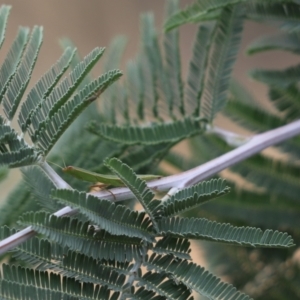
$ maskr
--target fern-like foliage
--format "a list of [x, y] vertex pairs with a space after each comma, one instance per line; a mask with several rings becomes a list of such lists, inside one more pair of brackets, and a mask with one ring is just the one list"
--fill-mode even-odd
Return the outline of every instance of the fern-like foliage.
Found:
[[[110, 290], [105, 287], [99, 285], [95, 285], [91, 283], [82, 283], [71, 278], [65, 277], [61, 279], [60, 275], [43, 271], [34, 271], [30, 269], [19, 267], [4, 265], [3, 268], [5, 270], [1, 282], [1, 297], [12, 297], [20, 299], [28, 299], [26, 295], [36, 295], [38, 299], [50, 299], [54, 297], [57, 299], [79, 299], [77, 298], [86, 299], [117, 299], [118, 295], [117, 293], [110, 297]], [[15, 283], [18, 279], [19, 284]]]
[[54, 192], [54, 198], [60, 201], [66, 205], [80, 206], [83, 214], [88, 217], [91, 221], [112, 234], [117, 235], [127, 235], [131, 237], [136, 237], [147, 240], [151, 242], [153, 233], [151, 223], [149, 218], [145, 216], [145, 213], [138, 213], [129, 209], [124, 206], [115, 204], [106, 199], [100, 200], [94, 196], [90, 195], [86, 195], [86, 193], [80, 193], [76, 191], [68, 190], [58, 190]]
[[[60, 80], [70, 65], [75, 52], [75, 48], [67, 48], [58, 62], [50, 68], [30, 91], [21, 107], [17, 120], [23, 134], [19, 134], [10, 124], [13, 119], [24, 95], [33, 71], [43, 39], [43, 31], [41, 27], [34, 27], [31, 33], [28, 28], [20, 28], [11, 48], [8, 53], [0, 70], [1, 85], [0, 98], [7, 120], [3, 119], [0, 130], [1, 134], [0, 161], [1, 165], [7, 165], [11, 168], [35, 164], [42, 161], [60, 137], [79, 114], [91, 103], [113, 82], [120, 77], [121, 73], [116, 70], [110, 70], [102, 76], [76, 91], [87, 75], [103, 54], [105, 48], [97, 48], [85, 57], [83, 61], [78, 63], [72, 72], [60, 82]], [[2, 23], [1, 32], [1, 45], [4, 39], [5, 26], [9, 10], [9, 6], [2, 6], [0, 14]], [[29, 145], [24, 139], [24, 134], [28, 131], [34, 145]]]
[[149, 257], [145, 263], [150, 270], [154, 270], [162, 272], [170, 272], [175, 280], [178, 282], [181, 282], [191, 289], [195, 290], [201, 294], [211, 299], [244, 299], [242, 300], [250, 299], [250, 297], [242, 293], [236, 291], [236, 290], [233, 286], [220, 281], [220, 279], [216, 277], [202, 267], [195, 265], [197, 264], [189, 263], [185, 260], [181, 260], [179, 261], [171, 256], [163, 256], [154, 254], [150, 257]]
[[204, 219], [182, 218], [184, 219], [176, 218], [165, 218], [159, 221], [159, 226], [160, 230], [165, 233], [169, 233], [177, 237], [193, 238], [197, 239], [197, 237], [213, 241], [218, 241], [222, 238], [222, 242], [226, 242], [234, 244], [254, 246], [257, 247], [289, 247], [294, 245], [291, 236], [276, 231], [268, 230], [263, 233], [260, 229], [248, 228], [244, 228], [242, 227], [236, 228], [228, 224], [220, 224]]
[[229, 192], [229, 187], [225, 186], [225, 182], [221, 179], [217, 180], [213, 179], [208, 182], [202, 182], [189, 188], [181, 190], [174, 195], [171, 196], [163, 205], [164, 215], [170, 217], [183, 213], [195, 208], [204, 203], [219, 196], [221, 196]]
[[134, 173], [126, 164], [122, 164], [119, 160], [115, 159], [110, 159], [106, 164], [123, 182], [126, 186], [130, 187], [131, 190], [134, 194], [137, 199], [142, 205], [145, 211], [150, 217], [157, 230], [157, 225], [155, 220], [157, 217], [157, 212], [161, 202], [157, 200], [153, 200], [155, 194], [151, 190], [147, 188], [146, 182], [137, 177]]
[[125, 126], [123, 127], [107, 125], [108, 124], [100, 124], [97, 127], [97, 123], [92, 123], [87, 127], [91, 132], [96, 134], [108, 140], [124, 144], [132, 145], [133, 144], [140, 144], [151, 145], [160, 144], [166, 142], [172, 143], [177, 142], [188, 136], [192, 136], [196, 134], [199, 134], [202, 130], [201, 122], [199, 120], [190, 118], [186, 118], [186, 119], [164, 124], [158, 124], [141, 127], [139, 126]]
[[[294, 241], [289, 234], [265, 227], [290, 226], [293, 230], [299, 226], [297, 202], [299, 193], [299, 166], [287, 161], [278, 162], [263, 155], [258, 155], [229, 169], [264, 190], [261, 195], [255, 190], [229, 192], [230, 188], [223, 179], [212, 179], [161, 197], [135, 174], [156, 170], [161, 158], [181, 170], [189, 169], [233, 149], [223, 139], [208, 132], [208, 127], [213, 129], [215, 116], [222, 111], [235, 122], [255, 132], [260, 132], [286, 124], [291, 120], [299, 118], [298, 88], [298, 66], [281, 71], [255, 70], [250, 76], [269, 85], [271, 102], [280, 114], [271, 114], [230, 78], [239, 47], [244, 19], [282, 21], [280, 39], [268, 38], [260, 41], [250, 47], [249, 53], [278, 49], [298, 52], [297, 22], [299, 18], [296, 1], [262, 1], [227, 0], [197, 1], [180, 12], [178, 1], [169, 0], [166, 7], [166, 32], [160, 41], [152, 14], [144, 14], [141, 19], [141, 45], [137, 58], [126, 65], [126, 80], [114, 83], [122, 74], [117, 70], [127, 41], [122, 36], [113, 41], [103, 66], [104, 74], [94, 79], [89, 74], [103, 54], [105, 48], [96, 48], [81, 60], [70, 40], [63, 40], [64, 52], [60, 58], [24, 96], [42, 44], [42, 27], [36, 27], [31, 31], [21, 26], [0, 70], [0, 99], [6, 117], [0, 117], [0, 165], [4, 165], [3, 174], [10, 168], [27, 166], [22, 171], [25, 181], [10, 197], [0, 217], [2, 223], [10, 225], [1, 227], [0, 236], [2, 240], [17, 232], [13, 223], [20, 216], [18, 225], [31, 227], [38, 235], [12, 250], [12, 265], [4, 265], [0, 278], [0, 299], [7, 299], [139, 299], [193, 299], [190, 293], [195, 292], [210, 299], [251, 299], [246, 295], [191, 260], [190, 240], [214, 242], [214, 247], [231, 245], [252, 247], [259, 251], [263, 248], [289, 248], [298, 242], [298, 235]], [[53, 163], [60, 163], [62, 154], [68, 163], [98, 172], [112, 172], [119, 177], [142, 208], [138, 211], [132, 200], [128, 206], [86, 192], [86, 185], [70, 178], [69, 185], [60, 178], [61, 170], [54, 171], [45, 161], [51, 150]], [[178, 26], [187, 22], [213, 21], [208, 24], [201, 24], [196, 34], [186, 80], [182, 76]], [[191, 149], [195, 154], [192, 159], [180, 157], [173, 153], [166, 155], [173, 145], [191, 137]], [[300, 140], [296, 138], [278, 148], [299, 158]], [[3, 5], [0, 11], [0, 44], [3, 43], [9, 7]], [[77, 215], [60, 217], [52, 212], [69, 205]], [[107, 89], [98, 112], [94, 101]], [[17, 122], [21, 133], [11, 125], [18, 110]], [[212, 214], [221, 220], [211, 221], [208, 217]], [[111, 189], [110, 199], [116, 198]], [[14, 220], [9, 220], [5, 213], [11, 215]], [[237, 224], [228, 224], [233, 218]], [[248, 272], [241, 270], [240, 277]], [[220, 197], [216, 203], [211, 200]]]

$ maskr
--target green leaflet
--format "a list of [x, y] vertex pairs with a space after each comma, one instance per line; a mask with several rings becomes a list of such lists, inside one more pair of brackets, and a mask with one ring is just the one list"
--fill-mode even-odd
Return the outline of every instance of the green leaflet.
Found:
[[104, 52], [104, 48], [96, 48], [86, 56], [74, 69], [56, 88], [54, 88], [50, 94], [41, 104], [34, 112], [31, 117], [31, 132], [35, 131], [39, 131], [43, 126], [47, 119], [51, 117], [67, 102], [70, 97], [78, 87], [87, 74], [100, 58]]
[[273, 70], [255, 69], [251, 70], [249, 74], [253, 78], [266, 84], [273, 86], [282, 87], [282, 88], [287, 87], [292, 84], [297, 83], [300, 79], [300, 64], [287, 68], [283, 70]]
[[[15, 248], [13, 255], [15, 258], [34, 265], [37, 269], [42, 271], [50, 269], [58, 273], [62, 273], [67, 276], [80, 278], [83, 281], [94, 281], [98, 276], [98, 280], [102, 276], [102, 280], [107, 282], [106, 278], [99, 274], [98, 268], [116, 272], [119, 274], [128, 274], [129, 270], [132, 266], [127, 262], [123, 263], [112, 260], [97, 260], [90, 256], [70, 250], [66, 247], [62, 247], [57, 243], [51, 242], [47, 240], [34, 237]], [[106, 248], [109, 243], [108, 238], [106, 241]], [[98, 249], [102, 252], [102, 246]]]
[[230, 77], [239, 48], [243, 26], [243, 21], [244, 13], [242, 8], [238, 6], [232, 7], [225, 7], [222, 11], [220, 16], [214, 28], [209, 54], [208, 66], [206, 71], [204, 88], [203, 91], [203, 99], [201, 99], [200, 114], [204, 118], [211, 123], [218, 112], [225, 107], [230, 80]]
[[[142, 79], [142, 85], [139, 86], [141, 96], [141, 100], [138, 104], [137, 108], [137, 112], [140, 119], [144, 120], [147, 114], [156, 119], [160, 119], [162, 111], [158, 109], [158, 105], [160, 96], [159, 95], [161, 89], [164, 93], [169, 107], [169, 111], [171, 111], [171, 100], [168, 94], [168, 88], [167, 88], [162, 56], [158, 40], [158, 34], [155, 28], [153, 14], [149, 13], [141, 15], [141, 36], [142, 50], [137, 59], [138, 67], [138, 74]], [[164, 110], [165, 106], [161, 109]]]
[[276, 86], [271, 86], [269, 91], [269, 95], [270, 99], [274, 104], [279, 111], [282, 112], [286, 121], [290, 121], [299, 119], [300, 113], [300, 103], [299, 99], [300, 91], [299, 87], [295, 84], [286, 87], [282, 87], [278, 85]]
[[145, 211], [150, 217], [157, 231], [157, 227], [156, 218], [159, 214], [158, 211], [160, 207], [161, 202], [152, 198], [154, 198], [154, 194], [147, 186], [146, 182], [137, 176], [130, 167], [122, 163], [119, 159], [113, 158], [105, 162], [106, 166], [110, 168], [110, 170], [117, 174], [119, 178], [123, 181], [126, 186], [129, 187], [137, 199], [142, 205]]
[[220, 14], [220, 10], [228, 6], [240, 3], [246, 0], [213, 0], [211, 1], [207, 0], [203, 1], [199, 0], [194, 2], [194, 3], [186, 7], [181, 11], [177, 13], [172, 16], [166, 21], [164, 26], [166, 31], [168, 31], [174, 28], [187, 23], [194, 23], [204, 21], [217, 19]]
[[20, 220], [19, 223], [25, 226], [29, 224], [33, 226], [35, 231], [41, 233], [52, 241], [57, 242], [63, 247], [67, 247], [70, 249], [92, 257], [96, 259], [116, 260], [121, 262], [130, 261], [140, 256], [141, 246], [141, 239], [133, 237], [126, 237], [118, 235], [112, 235], [108, 232], [103, 230], [97, 232], [94, 227], [90, 227], [88, 222], [82, 222], [76, 219], [72, 219], [68, 217], [59, 218], [48, 213], [43, 212], [42, 212], [24, 214]]
[[254, 2], [247, 5], [247, 18], [252, 19], [250, 20], [269, 22], [269, 21], [274, 22], [274, 21], [285, 22], [286, 26], [292, 29], [293, 25], [299, 24], [300, 14], [298, 7], [299, 7], [297, 3], [292, 3], [296, 1], [285, 0], [287, 1], [265, 1], [266, 3], [263, 3], [264, 1]]
[[0, 12], [0, 48], [1, 48], [5, 38], [5, 33], [8, 16], [11, 8], [11, 6], [5, 5], [1, 5]]
[[23, 178], [29, 188], [31, 192], [31, 196], [38, 202], [40, 206], [52, 212], [54, 212], [62, 208], [63, 206], [52, 200], [50, 196], [52, 190], [56, 188], [55, 184], [51, 181], [47, 175], [37, 165], [32, 167], [27, 167], [22, 169]]
[[95, 122], [93, 122], [88, 125], [87, 129], [93, 133], [98, 135], [108, 140], [120, 143], [129, 145], [138, 144], [149, 145], [153, 145], [165, 142], [178, 142], [182, 139], [188, 137], [201, 133], [203, 129], [202, 128], [201, 123], [198, 119], [190, 118], [186, 118], [183, 120], [179, 120], [167, 123], [159, 123], [141, 127], [142, 126], [114, 126], [101, 123], [100, 125]]
[[215, 222], [202, 218], [162, 218], [158, 223], [160, 231], [166, 234], [170, 234], [176, 237], [182, 237], [194, 239], [201, 239], [239, 245], [258, 247], [270, 247], [285, 248], [293, 246], [293, 239], [286, 233], [270, 230], [266, 230], [264, 233], [261, 229], [248, 227], [236, 227], [229, 224], [223, 224]]
[[175, 238], [174, 238], [169, 235], [164, 237], [158, 241], [152, 251], [158, 254], [171, 254], [178, 258], [183, 259], [191, 260], [190, 254], [191, 250], [190, 247], [190, 243], [187, 239]]
[[[185, 111], [183, 89], [183, 82], [181, 76], [181, 62], [179, 50], [179, 34], [178, 29], [173, 30], [173, 31], [165, 33], [164, 38], [164, 47], [165, 59], [166, 63], [165, 65], [166, 81], [168, 85], [170, 99], [169, 102], [173, 102], [171, 107], [171, 111], [173, 111], [175, 106], [180, 113], [183, 117], [185, 115]], [[168, 1], [166, 9], [167, 13], [167, 17], [173, 14], [178, 11], [178, 0], [176, 1]]]
[[23, 52], [26, 46], [28, 41], [29, 29], [27, 28], [22, 27], [20, 28], [19, 29], [18, 34], [13, 43], [5, 59], [0, 68], [0, 77], [2, 88], [1, 86], [0, 97], [0, 102], [2, 102], [3, 98], [3, 96], [5, 93], [9, 85], [10, 81], [14, 75], [18, 66], [19, 66], [20, 62], [21, 61]]
[[38, 142], [38, 146], [43, 150], [45, 154], [49, 152], [59, 138], [81, 112], [91, 103], [96, 100], [101, 93], [111, 84], [121, 76], [121, 74], [118, 70], [114, 70], [107, 73], [101, 76], [97, 79], [93, 81], [87, 86], [82, 90], [75, 94], [73, 98], [68, 101], [49, 119], [43, 123], [43, 126], [40, 125], [38, 130], [34, 132], [34, 129], [30, 130], [31, 137], [33, 141]]
[[189, 64], [186, 88], [185, 89], [185, 95], [186, 109], [189, 114], [199, 115], [200, 111], [200, 101], [203, 89], [205, 74], [205, 70], [207, 66], [208, 60], [208, 54], [209, 48], [211, 41], [211, 34], [212, 28], [208, 26], [204, 26], [200, 25], [194, 42], [193, 49], [193, 54]]
[[152, 272], [148, 272], [142, 276], [138, 281], [137, 285], [147, 289], [155, 291], [159, 295], [168, 299], [175, 299], [184, 300], [190, 298], [191, 292], [183, 283], [176, 284], [174, 280], [166, 278], [168, 277], [164, 274]]
[[26, 131], [31, 122], [31, 116], [39, 109], [41, 104], [45, 99], [51, 92], [57, 83], [69, 66], [73, 57], [75, 53], [75, 50], [71, 48], [67, 48], [59, 60], [47, 71], [40, 79], [36, 84], [30, 91], [26, 99], [22, 104], [18, 118], [19, 125], [23, 132]]
[[238, 124], [244, 127], [253, 131], [263, 132], [263, 131], [286, 124], [286, 122], [277, 116], [270, 113], [262, 107], [257, 106], [246, 103], [239, 102], [238, 99], [234, 97], [228, 102], [224, 110], [225, 115], [227, 116]]
[[252, 55], [258, 53], [266, 51], [275, 50], [280, 50], [289, 51], [293, 53], [298, 54], [300, 53], [299, 38], [299, 36], [295, 34], [281, 33], [279, 33], [274, 35], [263, 37], [257, 40], [250, 45], [246, 50], [248, 55]]
[[226, 184], [225, 180], [219, 179], [213, 179], [209, 181], [204, 181], [197, 184], [191, 187], [181, 190], [175, 194], [170, 197], [167, 201], [163, 203], [163, 209], [165, 217], [169, 217], [177, 215], [196, 208], [206, 202], [230, 192], [230, 188]]
[[[3, 267], [3, 274], [1, 280], [1, 289], [0, 296], [4, 299], [10, 298], [27, 299], [30, 294], [31, 298], [42, 299], [67, 299], [66, 297], [72, 298], [91, 299], [112, 299], [109, 295], [110, 291], [107, 287], [93, 284], [94, 283], [82, 283], [74, 279], [63, 276], [61, 278], [59, 274], [49, 273], [46, 271], [39, 271], [25, 268], [18, 266], [10, 266], [5, 264]], [[115, 293], [115, 297], [117, 293]]]
[[5, 113], [8, 119], [12, 120], [14, 116], [23, 95], [31, 77], [32, 72], [36, 62], [37, 58], [42, 42], [43, 36], [43, 32], [42, 27], [35, 27], [32, 31], [31, 36], [25, 51], [24, 55], [20, 64], [17, 70], [9, 84], [6, 93], [4, 94], [3, 107]]
[[22, 148], [19, 150], [7, 153], [1, 153], [0, 156], [0, 165], [6, 165], [10, 168], [22, 167], [25, 166], [35, 164], [38, 160], [39, 158], [39, 154], [32, 148]]
[[162, 272], [166, 272], [172, 274], [172, 278], [176, 280], [176, 282], [181, 282], [191, 289], [195, 290], [198, 293], [211, 299], [222, 299], [226, 300], [233, 299], [250, 300], [250, 297], [238, 291], [231, 285], [222, 281], [211, 273], [203, 268], [193, 263], [189, 263], [185, 260], [181, 260], [175, 259], [171, 256], [165, 256], [157, 255], [153, 254], [150, 258], [147, 258], [145, 264], [149, 270], [153, 270]]
[[57, 190], [51, 195], [65, 205], [71, 205], [72, 207], [79, 208], [82, 213], [94, 223], [110, 233], [116, 235], [125, 235], [131, 237], [135, 237], [151, 242], [153, 241], [154, 234], [151, 221], [145, 214], [144, 212], [139, 213], [139, 212], [131, 210], [122, 205], [117, 205], [107, 200], [99, 200], [97, 197], [73, 190]]

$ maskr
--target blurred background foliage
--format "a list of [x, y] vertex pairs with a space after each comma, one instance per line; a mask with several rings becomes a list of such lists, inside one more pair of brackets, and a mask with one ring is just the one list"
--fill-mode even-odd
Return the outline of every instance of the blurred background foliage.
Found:
[[[288, 145], [266, 151], [220, 174], [231, 181], [232, 193], [203, 206], [196, 216], [204, 216], [214, 220], [227, 221], [235, 225], [258, 226], [263, 229], [270, 228], [286, 231], [293, 236], [297, 247], [290, 249], [259, 249], [241, 248], [204, 242], [200, 244], [201, 251], [194, 251], [193, 256], [198, 259], [214, 272], [233, 284], [239, 289], [251, 295], [256, 299], [300, 299], [300, 278], [299, 261], [300, 223], [299, 144], [296, 140]], [[84, 55], [96, 46], [107, 46], [117, 34], [127, 36], [127, 45], [119, 68], [125, 69], [127, 61], [135, 57], [139, 46], [140, 13], [150, 11], [154, 13], [157, 26], [162, 33], [163, 13], [163, 1], [142, 1], [136, 0], [126, 1], [93, 1], [85, 2], [77, 0], [71, 2], [54, 0], [45, 2], [29, 0], [23, 2], [12, 2], [13, 8], [8, 22], [7, 39], [0, 54], [5, 53], [12, 41], [19, 25], [32, 26], [36, 24], [44, 25], [45, 39], [31, 82], [34, 83], [61, 54], [59, 40], [64, 37], [70, 38], [78, 48], [80, 53]], [[296, 51], [283, 51], [283, 46], [273, 51], [263, 51], [250, 56], [245, 55], [246, 48], [255, 40], [264, 35], [274, 34], [278, 32], [278, 28], [269, 24], [246, 21], [241, 48], [234, 70], [234, 77], [239, 78], [239, 83], [232, 82], [230, 101], [223, 115], [218, 116], [216, 124], [220, 127], [247, 135], [271, 128], [279, 120], [289, 121], [291, 116], [284, 116], [275, 104], [279, 93], [288, 94], [293, 92], [291, 85], [278, 92], [269, 84], [270, 88], [261, 81], [249, 80], [248, 71], [256, 68], [265, 69], [282, 69], [296, 64], [300, 61]], [[185, 170], [209, 160], [233, 148], [216, 136], [202, 136], [193, 138], [187, 143], [177, 145], [160, 166], [161, 172], [168, 173]], [[197, 25], [190, 24], [180, 27], [180, 43], [183, 77], [185, 77], [192, 51], [193, 38], [197, 30]], [[90, 169], [97, 164], [97, 160], [86, 161], [77, 154], [72, 157], [72, 152], [79, 145], [72, 145], [72, 149], [63, 148], [63, 152], [59, 150], [53, 156], [54, 161], [61, 164], [61, 157], [68, 158], [67, 164], [75, 163]], [[18, 211], [26, 211], [26, 207], [33, 207], [35, 202], [27, 201], [29, 192], [20, 185], [9, 196], [8, 200], [18, 198]], [[1, 184], [2, 200], [17, 182], [18, 170], [13, 170]], [[115, 147], [110, 147], [109, 143], [99, 144], [96, 139], [79, 151], [98, 151], [102, 153], [111, 153], [112, 149], [118, 153]], [[256, 99], [254, 109], [249, 103], [239, 101], [241, 94], [243, 99]], [[7, 169], [0, 169], [1, 180], [8, 174]], [[73, 181], [76, 187], [84, 189], [84, 184]], [[180, 1], [181, 8], [193, 1]], [[294, 110], [293, 119], [299, 118], [300, 113]], [[274, 113], [268, 118], [262, 112]], [[275, 98], [273, 102], [268, 100], [269, 96]], [[1, 216], [5, 215], [6, 210], [2, 209]], [[2, 216], [1, 223], [7, 223]], [[86, 116], [91, 117], [92, 109]], [[85, 123], [84, 116], [79, 122]], [[252, 113], [249, 120], [244, 119]], [[250, 96], [246, 90], [251, 90]], [[14, 219], [10, 213], [9, 218]]]

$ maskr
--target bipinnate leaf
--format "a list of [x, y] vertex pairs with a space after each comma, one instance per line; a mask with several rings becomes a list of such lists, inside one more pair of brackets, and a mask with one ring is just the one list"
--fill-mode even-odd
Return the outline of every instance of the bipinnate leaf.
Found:
[[191, 259], [190, 254], [191, 250], [190, 247], [190, 243], [188, 239], [176, 238], [171, 237], [173, 236], [167, 235], [169, 236], [165, 236], [157, 242], [154, 248], [152, 249], [154, 253], [161, 254], [171, 254], [181, 259], [186, 259], [190, 260]]
[[154, 198], [154, 194], [147, 186], [145, 181], [137, 177], [137, 176], [130, 167], [123, 163], [119, 160], [115, 158], [110, 159], [105, 162], [106, 166], [110, 168], [110, 170], [114, 172], [133, 193], [137, 199], [142, 205], [145, 211], [150, 217], [152, 221], [157, 228], [155, 218], [157, 217], [156, 214], [161, 202], [152, 198]]
[[159, 272], [164, 272], [177, 282], [181, 282], [189, 288], [210, 299], [221, 300], [228, 300], [232, 299], [245, 300], [250, 300], [250, 297], [238, 291], [230, 284], [224, 282], [202, 267], [190, 262], [190, 263], [185, 260], [179, 260], [170, 255], [163, 256], [161, 255], [152, 254], [151, 257], [147, 257], [145, 264], [148, 270]]
[[37, 60], [37, 57], [42, 43], [43, 35], [43, 31], [42, 27], [35, 27], [33, 29], [25, 51], [22, 60], [9, 84], [5, 94], [4, 93], [3, 108], [4, 112], [9, 120], [12, 120], [24, 93], [28, 85], [34, 67]]
[[96, 285], [92, 283], [81, 282], [73, 278], [71, 278], [50, 272], [34, 270], [28, 268], [24, 268], [20, 266], [11, 266], [4, 264], [0, 282], [1, 286], [0, 297], [3, 299], [19, 299], [23, 300], [31, 298], [32, 299], [85, 299], [116, 299], [116, 293], [110, 295], [110, 290], [105, 286]]
[[22, 104], [18, 118], [19, 125], [23, 132], [25, 132], [31, 123], [31, 118], [40, 107], [45, 98], [50, 94], [57, 83], [63, 75], [69, 66], [75, 53], [75, 48], [67, 48], [64, 52], [59, 60], [44, 74], [30, 91], [26, 99]]
[[294, 246], [292, 237], [286, 233], [278, 232], [280, 231], [267, 230], [263, 231], [259, 228], [247, 227], [236, 227], [229, 224], [215, 222], [202, 218], [182, 218], [175, 217], [171, 218], [163, 218], [158, 221], [160, 231], [165, 235], [170, 234], [170, 236], [194, 239], [199, 239], [232, 244], [243, 246], [262, 247], [285, 248]]
[[194, 23], [209, 20], [217, 19], [220, 14], [220, 10], [228, 6], [240, 3], [246, 0], [216, 0], [206, 1], [196, 0], [193, 4], [189, 5], [182, 10], [178, 12], [173, 15], [166, 21], [164, 26], [166, 31], [172, 30], [172, 29], [184, 24], [189, 23]]
[[71, 99], [61, 106], [57, 112], [53, 116], [41, 123], [39, 125], [37, 130], [30, 130], [31, 138], [33, 142], [37, 142], [38, 145], [44, 152], [46, 154], [50, 151], [59, 138], [71, 124], [76, 118], [86, 107], [97, 99], [102, 92], [116, 80], [121, 76], [121, 72], [117, 70], [113, 70], [101, 76], [93, 81], [82, 90], [75, 94]]
[[202, 126], [202, 121], [196, 118], [188, 117], [182, 120], [177, 120], [169, 122], [159, 123], [155, 123], [150, 125], [140, 126], [118, 126], [101, 123], [92, 122], [88, 125], [87, 129], [91, 132], [111, 141], [128, 145], [140, 144], [145, 145], [154, 145], [166, 142], [178, 142], [183, 139], [200, 133], [203, 131]]
[[183, 300], [188, 299], [192, 292], [187, 288], [187, 286], [181, 283], [176, 284], [174, 280], [168, 279], [166, 275], [162, 273], [148, 272], [141, 277], [140, 277], [138, 281], [137, 286], [141, 286], [149, 290], [155, 291], [159, 295], [169, 300], [174, 299]]
[[58, 200], [65, 205], [69, 205], [80, 210], [85, 216], [95, 224], [112, 234], [117, 235], [125, 235], [131, 237], [136, 237], [151, 242], [153, 241], [154, 234], [151, 221], [146, 215], [145, 212], [140, 212], [134, 211], [122, 205], [118, 205], [108, 200], [103, 199], [99, 200], [97, 197], [81, 192], [81, 193], [75, 190], [55, 190], [52, 195], [54, 199]]
[[0, 101], [1, 103], [3, 99], [3, 95], [4, 95], [11, 80], [15, 73], [17, 68], [19, 65], [22, 58], [23, 53], [28, 41], [29, 32], [29, 28], [20, 27], [17, 36], [14, 41], [0, 68], [0, 79], [1, 83], [0, 94]]
[[205, 77], [203, 93], [200, 108], [200, 115], [208, 120], [208, 122], [212, 122], [218, 112], [225, 107], [228, 93], [231, 74], [238, 52], [243, 28], [244, 14], [243, 8], [238, 5], [231, 7], [225, 7], [222, 11], [220, 16], [214, 28], [210, 47], [208, 64]]
[[69, 217], [62, 217], [60, 218], [45, 212], [31, 212], [23, 215], [18, 222], [18, 223], [24, 226], [32, 226], [35, 231], [42, 234], [50, 240], [58, 243], [63, 247], [67, 247], [70, 249], [92, 257], [96, 259], [114, 260], [123, 262], [126, 261], [130, 261], [140, 256], [140, 252], [142, 249], [142, 241], [140, 238], [116, 235], [112, 235], [108, 232], [104, 230], [96, 231], [96, 229], [87, 222], [83, 222]]
[[226, 184], [226, 181], [222, 179], [212, 179], [209, 181], [204, 181], [197, 184], [191, 187], [181, 190], [175, 194], [170, 197], [167, 201], [163, 203], [163, 209], [165, 217], [169, 217], [177, 215], [186, 212], [199, 206], [206, 202], [223, 195], [229, 193], [230, 189]]
[[6, 5], [2, 5], [0, 9], [0, 49], [4, 41], [5, 37], [6, 26], [8, 17], [11, 7], [12, 6]]

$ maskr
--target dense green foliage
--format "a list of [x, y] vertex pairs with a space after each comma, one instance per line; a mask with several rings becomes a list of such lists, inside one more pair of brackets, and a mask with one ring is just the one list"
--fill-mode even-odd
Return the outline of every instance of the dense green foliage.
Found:
[[[121, 73], [118, 68], [125, 45], [125, 38], [116, 38], [105, 54], [103, 48], [96, 48], [81, 60], [70, 40], [63, 40], [64, 54], [40, 79], [24, 97], [37, 58], [43, 37], [41, 27], [36, 27], [31, 31], [21, 27], [0, 69], [1, 88], [0, 95], [4, 113], [0, 120], [0, 177], [4, 180], [9, 168], [22, 167], [24, 179], [7, 199], [0, 212], [0, 236], [3, 240], [28, 225], [38, 234], [6, 253], [0, 280], [0, 299], [193, 299], [192, 291], [210, 299], [249, 299], [253, 295], [258, 299], [296, 299], [299, 295], [299, 268], [293, 258], [294, 250], [300, 239], [299, 224], [299, 181], [300, 167], [295, 161], [299, 159], [300, 147], [299, 136], [277, 146], [290, 160], [280, 161], [260, 154], [229, 168], [235, 173], [254, 184], [256, 188], [237, 187], [231, 181], [231, 190], [223, 178], [214, 178], [161, 197], [135, 174], [164, 173], [159, 164], [163, 160], [183, 171], [196, 166], [231, 150], [235, 141], [230, 142], [213, 130], [215, 116], [221, 112], [238, 124], [254, 132], [262, 132], [288, 123], [299, 118], [300, 113], [298, 96], [299, 66], [293, 66], [285, 70], [252, 70], [250, 76], [269, 85], [270, 101], [280, 114], [272, 114], [246, 92], [232, 77], [232, 71], [239, 48], [245, 19], [278, 22], [280, 32], [279, 36], [261, 39], [248, 47], [248, 54], [278, 49], [299, 53], [299, 41], [300, 7], [297, 1], [253, 1], [231, 0], [197, 1], [180, 12], [177, 1], [169, 0], [162, 46], [160, 45], [152, 14], [144, 14], [141, 19], [141, 47], [136, 59], [128, 63], [123, 81], [119, 80]], [[86, 183], [64, 175], [60, 169], [52, 170], [46, 161], [60, 162], [62, 156], [68, 164], [103, 173], [114, 173], [132, 191], [126, 202], [116, 203], [116, 197], [99, 198], [96, 193], [88, 193]], [[186, 81], [182, 79], [178, 26], [190, 22], [202, 22], [196, 35]], [[223, 281], [201, 266], [191, 261], [190, 239], [199, 242], [207, 252], [207, 258], [214, 273], [226, 274], [236, 287]], [[184, 159], [170, 149], [183, 140], [188, 141], [192, 155]], [[2, 6], [0, 10], [0, 45], [4, 40], [6, 24], [10, 7]], [[103, 75], [93, 80], [89, 74], [104, 53]], [[76, 209], [76, 214], [60, 217], [52, 214], [66, 205]], [[95, 101], [104, 92], [98, 110]], [[12, 127], [11, 120], [17, 120], [18, 130]], [[142, 210], [135, 209], [135, 203], [140, 203]], [[60, 178], [65, 177], [69, 185]]]

